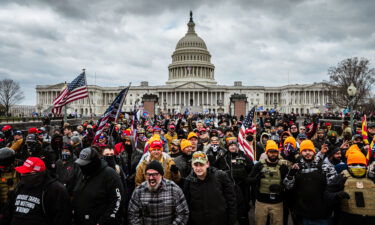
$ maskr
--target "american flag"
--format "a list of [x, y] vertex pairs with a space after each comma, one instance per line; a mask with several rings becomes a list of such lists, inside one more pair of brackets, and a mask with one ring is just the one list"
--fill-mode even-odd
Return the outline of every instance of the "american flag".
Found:
[[249, 128], [254, 129], [255, 129], [255, 126], [253, 126], [253, 121], [255, 114], [256, 107], [253, 107], [248, 113], [241, 126], [238, 138], [239, 146], [240, 150], [242, 150], [245, 154], [247, 156], [252, 160], [255, 160], [253, 146], [250, 145], [245, 138], [245, 130]]
[[98, 122], [98, 128], [96, 132], [96, 134], [93, 141], [93, 145], [97, 141], [102, 133], [105, 126], [108, 122], [117, 121], [117, 119], [121, 110], [125, 98], [130, 87], [127, 87], [120, 92], [109, 107], [101, 117]]
[[64, 88], [53, 102], [54, 107], [51, 111], [55, 114], [60, 115], [62, 110], [62, 107], [71, 102], [88, 97], [89, 95], [87, 88], [85, 72], [84, 70], [79, 76], [74, 79], [71, 83]]

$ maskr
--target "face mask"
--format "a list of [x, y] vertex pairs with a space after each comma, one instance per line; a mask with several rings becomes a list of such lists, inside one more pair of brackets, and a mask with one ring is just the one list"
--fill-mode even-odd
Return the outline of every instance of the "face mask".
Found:
[[350, 171], [351, 172], [353, 176], [358, 177], [363, 177], [366, 173], [367, 170], [365, 166], [348, 166]]
[[253, 136], [249, 135], [251, 136], [247, 136], [246, 139], [246, 140], [250, 142], [253, 141]]
[[114, 156], [104, 156], [104, 159], [107, 163], [109, 167], [115, 168], [116, 163], [115, 158]]
[[68, 152], [62, 152], [61, 154], [61, 158], [63, 161], [67, 161], [71, 158], [71, 154]]
[[340, 163], [342, 161], [339, 159], [335, 158], [334, 157], [331, 161], [333, 165], [336, 165]]
[[329, 140], [332, 144], [335, 144], [336, 142], [336, 137], [330, 137]]
[[40, 185], [44, 181], [45, 173], [46, 172], [39, 172], [41, 173], [29, 174], [31, 175], [21, 176], [21, 178], [20, 183], [28, 187], [35, 187]]
[[88, 164], [84, 166], [80, 166], [80, 168], [84, 176], [89, 176], [94, 173], [98, 170], [101, 164], [101, 160], [99, 158], [95, 158], [97, 159], [94, 159]]
[[213, 152], [217, 152], [219, 146], [217, 145], [213, 145], [211, 146], [213, 151]]
[[360, 149], [364, 147], [364, 144], [362, 143], [357, 143], [357, 145]]

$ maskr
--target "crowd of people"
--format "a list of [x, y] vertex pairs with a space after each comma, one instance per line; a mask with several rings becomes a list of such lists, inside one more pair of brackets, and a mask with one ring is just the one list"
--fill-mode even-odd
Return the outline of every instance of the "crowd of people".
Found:
[[[0, 224], [60, 225], [118, 225], [122, 224], [141, 225], [186, 225], [247, 225], [251, 224], [262, 225], [294, 224], [298, 225], [375, 224], [375, 150], [374, 145], [375, 123], [367, 123], [367, 135], [363, 135], [361, 122], [351, 128], [348, 120], [340, 120], [339, 124], [324, 121], [315, 116], [298, 121], [296, 115], [265, 112], [258, 112], [251, 127], [242, 128], [244, 118], [226, 115], [180, 114], [173, 115], [163, 114], [154, 118], [124, 119], [106, 125], [101, 134], [96, 138], [98, 123], [89, 120], [76, 127], [66, 123], [59, 127], [44, 126], [39, 128], [33, 127], [25, 131], [16, 130], [9, 125], [0, 125]], [[242, 149], [246, 143], [253, 155]]]

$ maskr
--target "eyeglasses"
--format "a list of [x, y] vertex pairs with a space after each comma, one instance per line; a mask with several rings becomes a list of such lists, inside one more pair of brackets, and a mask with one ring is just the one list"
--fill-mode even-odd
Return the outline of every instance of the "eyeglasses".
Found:
[[297, 127], [291, 127], [291, 129], [297, 129]]
[[307, 130], [304, 128], [300, 128], [300, 130]]
[[146, 176], [149, 177], [157, 177], [161, 174], [157, 173], [146, 173]]

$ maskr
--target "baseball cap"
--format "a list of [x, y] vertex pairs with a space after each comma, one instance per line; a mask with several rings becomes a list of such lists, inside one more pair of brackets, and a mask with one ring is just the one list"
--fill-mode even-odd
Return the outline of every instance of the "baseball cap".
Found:
[[15, 135], [22, 135], [22, 131], [18, 130], [17, 130], [12, 134]]
[[28, 129], [28, 133], [30, 134], [34, 134], [38, 133], [38, 129], [36, 127], [32, 127]]
[[162, 149], [163, 145], [161, 141], [157, 140], [153, 140], [155, 141], [151, 142], [150, 147], [149, 149], [151, 150], [158, 149]]
[[34, 172], [42, 172], [46, 170], [46, 168], [45, 164], [40, 158], [36, 157], [29, 157], [24, 163], [23, 165], [15, 168], [15, 169], [17, 172], [22, 174]]
[[198, 138], [197, 134], [195, 132], [191, 132], [188, 134], [188, 138], [186, 139], [191, 140], [189, 139], [196, 137], [194, 138]]
[[192, 156], [192, 161], [193, 165], [194, 163], [198, 163], [207, 164], [208, 163], [208, 159], [207, 155], [203, 152], [202, 151], [199, 151], [195, 152]]
[[9, 125], [5, 125], [4, 127], [3, 125], [2, 131], [4, 132], [12, 129], [13, 128]]
[[253, 135], [255, 132], [253, 129], [249, 128], [245, 130], [245, 134], [249, 134]]
[[93, 149], [90, 147], [84, 149], [80, 152], [79, 157], [75, 162], [76, 163], [81, 166], [84, 166], [90, 163], [93, 159], [98, 157], [98, 153]]

